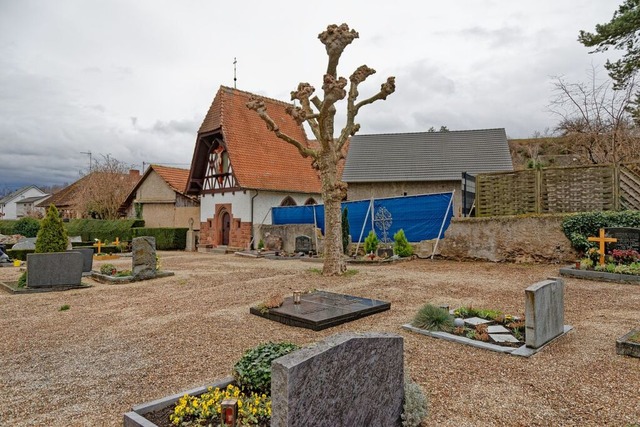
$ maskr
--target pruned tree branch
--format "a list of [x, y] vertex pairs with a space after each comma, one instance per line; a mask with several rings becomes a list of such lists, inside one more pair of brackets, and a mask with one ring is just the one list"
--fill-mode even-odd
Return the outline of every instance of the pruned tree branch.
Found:
[[325, 46], [329, 59], [326, 73], [336, 78], [337, 76], [337, 67], [341, 56], [345, 48], [355, 39], [359, 37], [359, 35], [354, 29], [350, 30], [347, 24], [344, 23], [339, 26], [334, 24], [328, 26], [326, 30], [319, 34], [318, 37]]
[[272, 131], [277, 137], [296, 147], [302, 156], [315, 158], [319, 155], [316, 151], [304, 146], [303, 144], [286, 134], [280, 131], [279, 127], [272, 118], [268, 115], [264, 101], [262, 99], [252, 96], [246, 106], [250, 109], [256, 111], [257, 113], [266, 124], [268, 130]]

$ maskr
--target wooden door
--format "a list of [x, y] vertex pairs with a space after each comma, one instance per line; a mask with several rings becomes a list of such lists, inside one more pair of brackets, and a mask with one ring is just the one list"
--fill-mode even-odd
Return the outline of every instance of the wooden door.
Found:
[[229, 245], [230, 220], [230, 216], [228, 212], [223, 212], [221, 220], [222, 226], [222, 231], [221, 229], [222, 234], [221, 243], [223, 245]]

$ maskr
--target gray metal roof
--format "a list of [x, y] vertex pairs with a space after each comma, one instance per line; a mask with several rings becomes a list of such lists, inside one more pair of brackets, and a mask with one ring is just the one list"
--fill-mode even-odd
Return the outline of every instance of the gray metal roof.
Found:
[[460, 180], [462, 171], [472, 174], [484, 172], [511, 171], [513, 167], [505, 130], [500, 128], [496, 129], [390, 134], [357, 135], [351, 138], [350, 145], [342, 178], [346, 182], [382, 182]]
[[44, 199], [49, 197], [50, 195], [48, 194], [46, 194], [42, 196], [36, 196], [23, 199], [20, 200], [16, 202], [16, 204], [33, 203]]

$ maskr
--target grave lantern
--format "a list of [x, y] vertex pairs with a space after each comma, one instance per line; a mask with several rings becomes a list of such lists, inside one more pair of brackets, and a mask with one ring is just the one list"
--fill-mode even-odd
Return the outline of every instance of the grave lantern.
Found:
[[294, 291], [293, 294], [293, 300], [294, 304], [300, 304], [301, 300], [301, 296], [302, 292], [300, 291]]
[[236, 426], [238, 406], [238, 399], [226, 399], [221, 402], [221, 422], [222, 426], [230, 426], [234, 427]]

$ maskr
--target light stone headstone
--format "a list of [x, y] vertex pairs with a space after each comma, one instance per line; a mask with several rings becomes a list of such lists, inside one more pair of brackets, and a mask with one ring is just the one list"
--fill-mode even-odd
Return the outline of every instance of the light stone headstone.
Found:
[[148, 279], [156, 277], [156, 247], [155, 238], [150, 236], [144, 236], [142, 237], [137, 237], [132, 240], [132, 275], [137, 279]]
[[27, 286], [31, 288], [56, 287], [81, 286], [81, 282], [83, 267], [83, 255], [78, 252], [57, 252], [53, 253], [49, 253], [27, 254]]
[[11, 248], [14, 250], [35, 250], [36, 244], [35, 245], [36, 238], [24, 238], [26, 239], [22, 239]]
[[313, 346], [301, 349], [273, 361], [271, 390], [272, 396], [271, 427], [343, 426], [400, 427], [404, 393], [403, 362], [403, 338], [395, 333], [339, 333]]
[[559, 278], [551, 278], [532, 285], [525, 289], [525, 320], [526, 336], [525, 343], [527, 347], [538, 348], [564, 332], [564, 282]]

